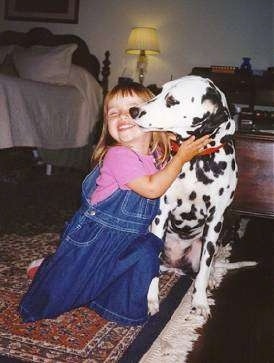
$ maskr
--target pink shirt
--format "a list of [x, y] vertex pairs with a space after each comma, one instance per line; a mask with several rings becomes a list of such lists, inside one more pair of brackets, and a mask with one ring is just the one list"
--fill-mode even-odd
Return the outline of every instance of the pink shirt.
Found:
[[105, 199], [106, 198], [119, 188], [125, 190], [129, 190], [126, 184], [142, 176], [154, 174], [157, 170], [153, 155], [143, 155], [136, 152], [127, 147], [121, 146], [114, 146], [109, 149], [104, 158], [102, 167], [100, 169], [100, 174], [96, 181], [97, 186], [91, 197], [91, 202], [94, 204]]

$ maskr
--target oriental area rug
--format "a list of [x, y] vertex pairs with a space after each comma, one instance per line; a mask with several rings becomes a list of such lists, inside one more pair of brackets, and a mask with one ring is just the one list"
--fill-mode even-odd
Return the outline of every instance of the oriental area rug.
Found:
[[[30, 260], [50, 253], [55, 250], [58, 240], [58, 233], [45, 233], [29, 237], [12, 234], [1, 236], [1, 250], [6, 252], [1, 253], [0, 266], [0, 354], [12, 357], [16, 357], [25, 361], [44, 362], [117, 362], [127, 348], [139, 333], [143, 326], [131, 327], [124, 327], [105, 320], [88, 308], [83, 307], [64, 314], [54, 320], [46, 319], [33, 323], [22, 323], [17, 313], [17, 307], [20, 300], [29, 283], [26, 277], [26, 267]], [[166, 274], [161, 276], [161, 300], [167, 296], [171, 288], [178, 280], [179, 276]]]

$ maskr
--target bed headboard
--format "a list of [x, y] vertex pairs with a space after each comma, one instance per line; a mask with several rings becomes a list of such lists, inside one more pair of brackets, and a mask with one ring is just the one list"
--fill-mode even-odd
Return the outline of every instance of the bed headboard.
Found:
[[72, 57], [72, 62], [77, 65], [81, 66], [91, 73], [99, 82], [103, 89], [103, 94], [105, 95], [108, 89], [108, 79], [110, 72], [109, 50], [105, 52], [105, 60], [104, 58], [102, 68], [96, 56], [90, 53], [86, 42], [76, 35], [70, 34], [54, 34], [48, 29], [42, 27], [38, 27], [32, 29], [26, 33], [13, 31], [5, 31], [0, 34], [0, 45], [7, 45], [16, 44], [25, 47], [29, 47], [33, 45], [56, 46], [64, 44], [73, 43], [77, 44], [78, 46]]

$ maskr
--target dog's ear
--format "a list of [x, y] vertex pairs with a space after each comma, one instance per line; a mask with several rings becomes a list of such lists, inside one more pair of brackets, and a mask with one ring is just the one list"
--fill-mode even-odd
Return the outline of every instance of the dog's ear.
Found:
[[222, 100], [220, 92], [217, 89], [211, 81], [210, 83], [211, 87], [207, 87], [206, 92], [202, 97], [201, 102], [203, 103], [207, 100], [217, 107], [221, 106], [222, 104]]
[[226, 107], [223, 106], [221, 95], [219, 91], [214, 87], [207, 87], [206, 93], [202, 97], [201, 103], [208, 101], [214, 106], [214, 111], [210, 112], [207, 110], [202, 118], [198, 120], [196, 117], [193, 121], [193, 125], [201, 124], [201, 127], [195, 130], [194, 133], [196, 137], [200, 137], [204, 135], [212, 133], [219, 125], [229, 120], [229, 113]]

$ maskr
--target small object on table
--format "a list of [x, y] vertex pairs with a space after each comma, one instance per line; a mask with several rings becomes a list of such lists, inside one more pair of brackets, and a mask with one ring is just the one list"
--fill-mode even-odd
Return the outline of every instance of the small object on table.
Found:
[[252, 68], [250, 62], [251, 58], [247, 57], [242, 57], [243, 61], [240, 67], [240, 70], [245, 72], [248, 73], [252, 74]]
[[224, 66], [212, 65], [211, 67], [211, 71], [214, 73], [223, 73], [234, 74], [237, 70], [238, 72], [238, 67], [230, 66]]

